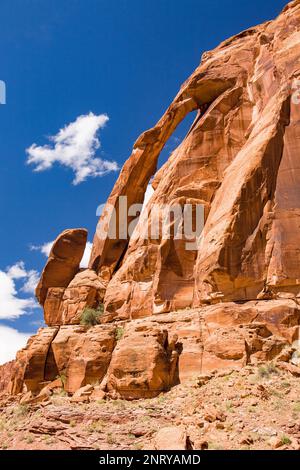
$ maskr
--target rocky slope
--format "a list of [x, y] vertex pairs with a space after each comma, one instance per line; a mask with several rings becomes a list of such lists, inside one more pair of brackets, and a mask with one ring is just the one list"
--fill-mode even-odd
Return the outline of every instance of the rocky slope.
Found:
[[156, 398], [131, 401], [121, 400], [112, 400], [104, 396], [96, 398], [93, 390], [86, 391], [81, 403], [77, 403], [57, 389], [44, 403], [27, 405], [20, 403], [14, 398], [0, 400], [0, 448], [5, 449], [49, 449], [119, 449], [164, 449], [227, 450], [231, 449], [248, 450], [259, 449], [300, 450], [300, 429], [299, 425], [300, 405], [300, 381], [290, 373], [273, 364], [266, 367], [247, 367], [242, 370], [231, 370], [204, 375], [174, 387], [171, 391], [160, 395]]
[[[55, 241], [36, 291], [37, 297], [44, 310], [47, 327], [40, 330], [17, 355], [9, 384], [3, 382], [2, 389], [31, 404], [47, 399], [58, 386], [76, 400], [84, 399], [88, 386], [96, 387], [97, 394], [112, 398], [139, 399], [152, 398], [203, 373], [275, 360], [297, 373], [300, 323], [300, 251], [299, 247], [300, 199], [299, 185], [300, 109], [297, 84], [300, 79], [300, 0], [289, 3], [277, 19], [242, 32], [203, 55], [200, 65], [183, 85], [166, 112], [155, 126], [141, 135], [134, 145], [133, 153], [125, 164], [110, 196], [96, 231], [89, 269], [79, 269], [87, 238], [86, 229], [65, 230]], [[146, 236], [154, 212], [164, 205], [201, 204], [204, 208], [205, 223], [203, 231], [192, 239], [183, 239]], [[147, 205], [148, 219], [143, 212], [132, 236], [122, 237], [119, 231], [115, 239], [98, 235], [113, 224], [111, 206], [121, 218], [121, 196], [127, 196], [127, 205], [142, 202], [150, 180], [155, 191]], [[160, 151], [185, 115], [196, 110], [197, 116], [188, 134], [163, 167], [156, 171]], [[98, 325], [89, 327], [79, 324], [85, 307], [97, 309], [103, 302], [104, 310]], [[185, 243], [195, 241], [195, 248], [187, 251]], [[134, 219], [126, 215], [128, 224]]]

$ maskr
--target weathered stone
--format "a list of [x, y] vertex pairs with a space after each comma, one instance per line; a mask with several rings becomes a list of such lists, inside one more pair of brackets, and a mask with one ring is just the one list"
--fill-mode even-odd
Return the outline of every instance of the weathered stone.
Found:
[[81, 387], [87, 384], [100, 384], [106, 373], [110, 363], [111, 357], [115, 344], [115, 327], [108, 325], [98, 325], [91, 328], [83, 335], [82, 334], [73, 348], [69, 360], [66, 375], [67, 378], [65, 387], [66, 391], [72, 393]]
[[77, 273], [70, 283], [66, 288], [49, 288], [44, 305], [44, 311], [45, 321], [49, 326], [54, 325], [58, 325], [79, 324], [81, 319], [81, 314], [86, 307], [97, 308], [103, 300], [106, 287], [106, 284], [100, 280], [94, 270], [84, 269]]
[[[104, 301], [108, 319], [136, 318], [202, 304], [230, 300], [274, 299], [279, 291], [294, 295], [299, 292], [300, 262], [297, 234], [300, 217], [300, 204], [298, 158], [300, 148], [299, 131], [299, 109], [294, 82], [299, 78], [300, 45], [295, 27], [300, 23], [300, 4], [295, 2], [275, 20], [255, 27], [224, 42], [214, 50], [205, 55], [200, 65], [182, 87], [170, 106], [154, 128], [142, 134], [135, 144], [132, 155], [125, 164], [108, 201], [119, 215], [119, 196], [128, 196], [128, 205], [142, 202], [146, 187], [152, 175], [154, 192], [147, 206], [139, 221], [131, 238], [124, 240], [95, 236], [90, 266], [109, 282]], [[205, 213], [205, 226], [194, 250], [186, 250], [186, 239], [164, 238], [153, 239], [147, 236], [152, 218], [159, 206], [179, 204], [182, 208], [185, 203], [203, 204]], [[188, 134], [163, 167], [155, 174], [159, 153], [178, 123], [190, 112], [196, 109], [198, 114]], [[100, 220], [100, 226], [112, 223], [108, 205]]]
[[4, 393], [8, 393], [9, 392], [11, 377], [12, 377], [12, 373], [14, 369], [14, 361], [10, 361], [10, 362], [0, 366], [0, 395]]
[[12, 376], [12, 381], [10, 387], [11, 393], [16, 394], [22, 392], [24, 383], [28, 391], [37, 391], [42, 388], [40, 384], [44, 381], [45, 370], [49, 349], [54, 338], [58, 331], [59, 330], [55, 327], [40, 329], [36, 335], [30, 338], [25, 349], [20, 350], [17, 355]]
[[58, 288], [67, 287], [79, 270], [79, 265], [85, 249], [87, 237], [87, 229], [69, 229], [60, 234], [55, 241], [50, 252], [49, 257], [41, 276], [40, 280], [36, 289], [36, 296], [41, 305], [43, 305], [47, 296], [48, 289], [53, 287]]
[[[79, 265], [85, 248], [87, 233], [84, 229], [65, 230], [55, 241], [36, 291], [39, 302], [44, 306], [45, 320], [50, 328], [40, 330], [19, 353], [13, 367], [10, 389], [13, 394], [28, 390], [36, 393], [59, 376], [67, 392], [72, 393], [88, 384], [99, 386], [99, 392], [130, 399], [152, 397], [178, 383], [215, 370], [240, 368], [246, 365], [273, 360], [282, 368], [298, 376], [298, 351], [292, 351], [300, 333], [300, 259], [299, 240], [300, 206], [299, 134], [300, 112], [298, 91], [300, 44], [299, 37], [300, 1], [294, 1], [274, 20], [247, 30], [225, 41], [212, 51], [205, 53], [199, 66], [185, 83], [159, 122], [137, 139], [131, 156], [125, 164], [104, 209], [94, 240], [89, 269], [80, 270]], [[187, 204], [204, 206], [204, 227], [202, 232], [186, 238], [174, 237], [176, 217], [166, 223], [171, 235], [148, 236], [152, 221], [163, 207], [176, 205], [181, 209]], [[116, 211], [118, 229], [135, 218], [131, 214], [122, 221], [121, 196], [127, 196], [127, 205], [143, 202], [146, 188], [152, 176], [153, 194], [130, 237], [110, 237], [107, 231], [100, 237], [101, 229], [111, 227], [114, 217], [109, 211], [110, 204]], [[156, 171], [159, 154], [176, 127], [194, 109], [198, 114], [187, 135], [160, 170]], [[89, 329], [78, 324], [84, 307], [97, 308], [102, 301], [106, 308], [100, 324]], [[0, 384], [0, 391], [7, 389], [8, 366], [0, 369], [5, 377]], [[74, 399], [83, 400], [87, 396], [80, 392]], [[161, 211], [157, 219], [160, 224], [164, 216]], [[194, 244], [187, 249], [187, 242]]]
[[158, 431], [154, 439], [154, 448], [157, 450], [187, 450], [191, 448], [187, 434], [184, 428], [175, 426], [171, 426], [169, 427], [163, 428]]
[[168, 340], [168, 334], [166, 330], [158, 328], [157, 325], [149, 323], [134, 325], [128, 325], [122, 338], [118, 343], [114, 351], [108, 373], [107, 389], [110, 391], [117, 391], [120, 396], [128, 399], [132, 399], [144, 397], [153, 397], [164, 391], [168, 390], [171, 386], [178, 382], [178, 374], [177, 365], [179, 353], [176, 347], [177, 336], [174, 342]]

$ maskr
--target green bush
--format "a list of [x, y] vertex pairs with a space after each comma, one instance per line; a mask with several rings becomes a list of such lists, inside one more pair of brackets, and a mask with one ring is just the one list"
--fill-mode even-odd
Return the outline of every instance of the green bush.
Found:
[[94, 326], [98, 324], [101, 316], [103, 314], [104, 310], [103, 304], [100, 304], [98, 308], [96, 309], [91, 308], [87, 307], [84, 309], [81, 315], [80, 323], [85, 326]]
[[116, 340], [117, 341], [121, 340], [124, 334], [124, 328], [122, 327], [117, 327], [115, 332], [115, 336]]
[[284, 435], [281, 437], [281, 441], [283, 445], [287, 445], [291, 444], [292, 441], [291, 440], [288, 436]]
[[258, 369], [258, 374], [260, 378], [269, 378], [271, 374], [278, 374], [278, 370], [274, 364], [272, 363], [270, 363], [265, 366], [260, 366]]

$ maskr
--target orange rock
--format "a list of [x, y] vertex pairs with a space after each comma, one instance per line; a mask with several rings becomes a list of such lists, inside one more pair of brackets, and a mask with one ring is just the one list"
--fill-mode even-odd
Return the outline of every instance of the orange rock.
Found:
[[0, 366], [0, 395], [4, 393], [8, 393], [9, 391], [10, 383], [14, 366], [14, 361], [10, 361], [10, 362]]
[[87, 384], [100, 384], [106, 373], [110, 362], [113, 349], [115, 345], [115, 327], [108, 325], [97, 325], [87, 331], [84, 335], [80, 335], [79, 339], [71, 353], [66, 373], [67, 378], [65, 388], [67, 392], [73, 393], [81, 387]]
[[70, 229], [64, 231], [58, 236], [53, 245], [47, 262], [42, 274], [36, 290], [36, 296], [41, 305], [43, 305], [46, 299], [48, 289], [53, 287], [60, 288], [67, 287], [79, 270], [79, 265], [85, 249], [87, 237], [87, 229]]
[[[294, 1], [273, 21], [254, 27], [223, 42], [214, 50], [204, 54], [200, 65], [183, 85], [172, 103], [156, 125], [141, 135], [136, 142], [132, 154], [125, 164], [107, 202], [115, 208], [118, 217], [120, 196], [127, 196], [129, 204], [142, 202], [147, 185], [153, 175], [154, 193], [147, 206], [149, 218], [141, 217], [131, 238], [126, 240], [99, 238], [99, 229], [95, 235], [90, 266], [109, 282], [105, 299], [108, 320], [134, 318], [222, 300], [248, 300], [275, 296], [277, 292], [299, 293], [300, 257], [297, 236], [300, 214], [298, 155], [300, 150], [299, 129], [300, 108], [295, 101], [297, 94], [295, 80], [300, 78], [299, 67], [300, 45], [295, 27], [300, 24], [300, 4]], [[188, 203], [203, 204], [205, 212], [205, 226], [194, 251], [185, 250], [185, 239], [151, 239], [145, 237], [156, 208], [177, 203], [181, 205]], [[197, 108], [198, 114], [188, 134], [163, 167], [155, 174], [160, 151], [178, 124], [187, 114]], [[98, 223], [104, 224], [108, 209], [108, 205]], [[106, 224], [112, 223], [112, 217], [107, 217]]]
[[80, 317], [85, 307], [97, 308], [103, 300], [106, 288], [106, 284], [102, 281], [94, 271], [87, 269], [79, 272], [70, 283], [66, 289], [65, 289], [60, 308], [61, 320], [62, 324], [76, 324], [80, 323]]
[[[11, 393], [19, 393], [24, 390], [36, 392], [60, 375], [67, 392], [72, 393], [84, 386], [98, 384], [103, 392], [130, 399], [155, 396], [177, 383], [217, 369], [240, 368], [246, 364], [277, 359], [280, 366], [297, 375], [299, 368], [284, 361], [287, 349], [300, 335], [299, 292], [300, 267], [299, 234], [300, 215], [299, 168], [300, 137], [299, 133], [300, 111], [298, 96], [300, 44], [298, 31], [300, 27], [300, 1], [294, 1], [273, 21], [251, 28], [225, 41], [212, 51], [204, 53], [200, 65], [186, 81], [158, 123], [136, 140], [132, 154], [125, 164], [108, 200], [95, 236], [89, 269], [80, 270], [79, 265], [85, 248], [87, 233], [84, 229], [65, 230], [55, 241], [36, 291], [39, 302], [44, 306], [45, 320], [50, 328], [40, 330], [18, 354], [12, 373]], [[186, 204], [202, 204], [204, 211], [204, 229], [189, 240], [172, 236], [148, 237], [151, 221], [159, 207], [176, 205], [182, 207]], [[107, 233], [101, 238], [99, 229], [111, 226], [114, 217], [108, 214], [110, 203], [120, 216], [120, 196], [127, 196], [127, 205], [143, 202], [146, 189], [152, 176], [153, 194], [130, 237], [110, 239]], [[198, 113], [189, 132], [161, 169], [156, 171], [159, 154], [179, 123], [194, 109]], [[106, 307], [101, 324], [89, 329], [78, 325], [84, 307], [96, 308], [102, 301]], [[193, 249], [187, 250], [186, 241], [195, 242]], [[169, 220], [167, 228], [174, 229], [175, 221]], [[122, 337], [116, 328], [125, 328]], [[129, 224], [134, 216], [125, 216]]]
[[101, 281], [97, 274], [93, 270], [85, 269], [77, 273], [70, 283], [66, 288], [50, 288], [49, 287], [44, 305], [44, 311], [45, 321], [49, 326], [54, 325], [58, 325], [79, 324], [83, 310], [87, 307], [93, 308], [97, 308], [103, 300], [106, 287], [105, 283]]
[[108, 378], [107, 387], [108, 391], [115, 391], [122, 397], [128, 399], [157, 396], [161, 392], [167, 390], [178, 381], [178, 372], [177, 365], [179, 353], [176, 350], [176, 344], [168, 343], [168, 335], [167, 331], [159, 328], [154, 324], [144, 322], [143, 324], [133, 325], [129, 324], [125, 331], [124, 335], [117, 345], [113, 353], [112, 358], [108, 372]]
[[157, 450], [187, 450], [191, 448], [187, 434], [184, 428], [175, 426], [169, 426], [171, 427], [166, 427], [159, 430], [156, 435], [154, 439], [154, 448]]
[[278, 368], [287, 371], [292, 375], [296, 377], [300, 377], [300, 367], [297, 366], [290, 363], [282, 362], [278, 362], [280, 363], [277, 363]]
[[43, 328], [38, 331], [38, 333], [30, 338], [25, 349], [20, 350], [17, 355], [12, 376], [12, 381], [10, 385], [10, 390], [13, 395], [22, 392], [24, 384], [28, 391], [37, 391], [42, 388], [40, 383], [44, 381], [45, 368], [51, 343], [58, 331], [57, 327], [52, 327], [50, 328]]
[[54, 361], [55, 362], [57, 371], [61, 374], [66, 375], [66, 371], [69, 363], [70, 357], [81, 336], [85, 334], [87, 330], [85, 327], [79, 325], [73, 326], [64, 326], [60, 327], [59, 331], [54, 339], [51, 344], [51, 348], [53, 353]]
[[89, 400], [94, 388], [92, 385], [86, 385], [76, 390], [71, 399], [72, 402], [80, 403], [81, 402], [89, 402]]
[[95, 386], [93, 391], [92, 392], [90, 396], [90, 400], [101, 400], [105, 399], [106, 395], [106, 393], [100, 388], [101, 387]]

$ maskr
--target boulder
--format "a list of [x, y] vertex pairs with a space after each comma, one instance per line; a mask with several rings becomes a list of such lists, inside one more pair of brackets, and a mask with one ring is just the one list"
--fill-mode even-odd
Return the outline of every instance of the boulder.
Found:
[[80, 323], [81, 314], [86, 307], [97, 308], [103, 300], [106, 287], [106, 283], [100, 280], [99, 276], [92, 270], [86, 269], [79, 272], [70, 283], [66, 289], [65, 289], [60, 308], [61, 318], [62, 324], [76, 324]]
[[97, 308], [103, 300], [106, 287], [105, 282], [102, 282], [94, 270], [84, 269], [77, 273], [66, 288], [49, 288], [44, 305], [44, 311], [45, 321], [49, 326], [54, 325], [60, 325], [79, 324], [81, 319], [81, 315], [86, 307], [93, 308]]
[[100, 384], [106, 373], [111, 360], [112, 353], [116, 343], [115, 332], [115, 326], [109, 325], [98, 325], [87, 330], [85, 334], [81, 335], [72, 350], [69, 360], [66, 373], [66, 380], [65, 391], [72, 393], [87, 384]]
[[171, 427], [166, 427], [159, 430], [156, 435], [154, 439], [154, 446], [155, 450], [191, 450], [191, 445], [188, 438], [187, 434], [184, 428], [177, 426], [169, 426]]
[[58, 331], [58, 327], [52, 327], [50, 328], [43, 328], [39, 330], [37, 334], [31, 337], [28, 342], [26, 347], [18, 352], [14, 366], [10, 388], [11, 394], [17, 394], [22, 392], [24, 384], [27, 390], [35, 392], [40, 390], [42, 387], [41, 383], [44, 381], [46, 364], [50, 347], [52, 342]]
[[61, 233], [54, 242], [44, 269], [36, 289], [36, 296], [41, 305], [44, 305], [47, 296], [48, 288], [59, 288], [67, 287], [79, 270], [79, 266], [85, 249], [87, 238], [87, 229], [68, 229]]
[[178, 380], [178, 372], [177, 367], [179, 352], [177, 345], [177, 336], [173, 342], [168, 340], [168, 334], [167, 330], [157, 327], [154, 323], [149, 322], [136, 325], [128, 325], [122, 338], [118, 343], [113, 353], [108, 373], [108, 378], [107, 387], [108, 391], [115, 391], [122, 397], [128, 399], [151, 397], [157, 396], [160, 392], [169, 390]]

